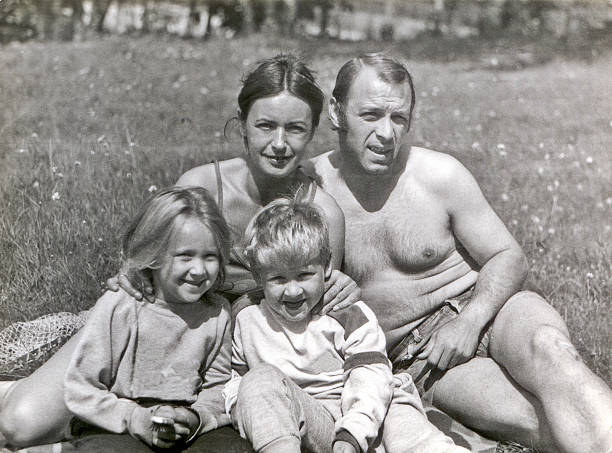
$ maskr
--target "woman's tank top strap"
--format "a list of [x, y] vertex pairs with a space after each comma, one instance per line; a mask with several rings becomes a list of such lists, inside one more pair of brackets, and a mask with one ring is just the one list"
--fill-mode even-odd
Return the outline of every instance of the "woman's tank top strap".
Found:
[[313, 202], [315, 198], [318, 186], [315, 180], [311, 179], [309, 189], [309, 199], [308, 197], [309, 202]]
[[214, 159], [213, 162], [215, 169], [216, 178], [217, 186], [217, 196], [218, 200], [217, 201], [218, 207], [220, 212], [223, 213], [223, 190], [222, 179], [219, 162], [217, 159]]
[[299, 166], [298, 170], [300, 178], [303, 182], [298, 190], [300, 193], [300, 197], [303, 196], [303, 199], [309, 202], [313, 202], [315, 198], [318, 185], [314, 177], [307, 172], [303, 167]]

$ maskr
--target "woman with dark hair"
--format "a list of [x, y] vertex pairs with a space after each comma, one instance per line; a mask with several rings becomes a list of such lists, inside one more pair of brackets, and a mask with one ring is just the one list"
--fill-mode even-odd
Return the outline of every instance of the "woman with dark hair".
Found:
[[[345, 306], [358, 298], [358, 289], [353, 281], [338, 271], [344, 255], [344, 216], [334, 199], [322, 190], [299, 166], [318, 124], [324, 101], [324, 96], [307, 66], [295, 57], [288, 55], [280, 55], [259, 63], [255, 69], [246, 75], [238, 99], [237, 118], [245, 148], [245, 155], [224, 161], [207, 164], [189, 170], [178, 179], [177, 185], [202, 186], [214, 196], [231, 230], [235, 249], [226, 268], [226, 292], [232, 300], [258, 288], [248, 268], [237, 249], [248, 222], [255, 213], [270, 201], [281, 196], [302, 196], [314, 202], [320, 209], [329, 227], [332, 252], [332, 266], [335, 270], [326, 285], [323, 311], [329, 311], [333, 305]], [[30, 376], [14, 383], [5, 393], [0, 402], [0, 430], [13, 446], [26, 446], [58, 441], [66, 437], [72, 416], [64, 404], [63, 377], [73, 350], [80, 335], [76, 335], [49, 360]], [[109, 289], [118, 290], [118, 282], [130, 295], [141, 296], [124, 274], [108, 281]], [[237, 301], [233, 305], [233, 312], [244, 303]], [[225, 431], [223, 439], [233, 439]], [[227, 443], [224, 451], [233, 451]], [[212, 448], [197, 451], [217, 451]], [[249, 297], [242, 297], [246, 304]]]

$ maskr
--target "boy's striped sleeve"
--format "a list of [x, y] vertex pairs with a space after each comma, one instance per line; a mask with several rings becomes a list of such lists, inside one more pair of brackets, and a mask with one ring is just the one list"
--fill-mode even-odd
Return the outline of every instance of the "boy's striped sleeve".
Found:
[[344, 329], [343, 346], [344, 360], [344, 386], [341, 399], [343, 417], [336, 422], [336, 440], [343, 440], [351, 443], [361, 451], [365, 452], [377, 436], [379, 429], [382, 424], [392, 397], [392, 377], [391, 366], [386, 354], [386, 342], [384, 334], [373, 312], [361, 301], [345, 309], [329, 314], [340, 323]]

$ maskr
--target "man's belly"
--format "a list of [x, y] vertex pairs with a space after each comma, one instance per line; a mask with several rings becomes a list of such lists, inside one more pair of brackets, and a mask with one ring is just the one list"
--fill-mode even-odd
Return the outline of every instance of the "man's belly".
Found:
[[388, 265], [381, 266], [378, 270], [369, 273], [369, 277], [359, 282], [362, 292], [362, 298], [374, 311], [387, 336], [388, 343], [395, 343], [420, 323], [424, 317], [444, 304], [447, 299], [457, 296], [473, 286], [476, 282], [478, 274], [461, 256], [457, 251], [453, 251], [448, 258], [434, 266], [416, 273], [409, 273]]

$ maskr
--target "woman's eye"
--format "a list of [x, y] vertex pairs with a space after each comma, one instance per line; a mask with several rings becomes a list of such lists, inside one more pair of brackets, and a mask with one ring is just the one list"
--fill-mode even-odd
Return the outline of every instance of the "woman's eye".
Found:
[[259, 123], [255, 126], [259, 129], [265, 131], [269, 131], [273, 129], [273, 125], [269, 123]]

